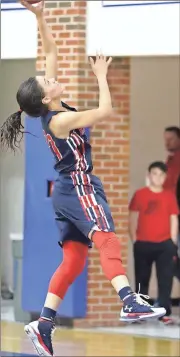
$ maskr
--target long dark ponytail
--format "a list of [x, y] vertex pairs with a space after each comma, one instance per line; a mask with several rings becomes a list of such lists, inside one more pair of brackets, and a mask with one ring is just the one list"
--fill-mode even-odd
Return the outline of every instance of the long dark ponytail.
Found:
[[44, 96], [44, 92], [37, 81], [35, 77], [31, 77], [22, 83], [18, 90], [16, 97], [19, 105], [21, 109], [8, 117], [1, 127], [0, 130], [0, 145], [2, 149], [9, 149], [15, 152], [16, 149], [20, 147], [20, 143], [23, 137], [24, 132], [25, 133], [23, 124], [22, 123], [22, 110], [28, 115], [32, 117], [38, 117], [46, 115], [48, 111], [48, 107], [41, 102]]
[[21, 118], [22, 111], [20, 110], [15, 113], [9, 116], [3, 124], [0, 129], [0, 140], [2, 149], [9, 149], [15, 152], [16, 149], [20, 147], [20, 143], [23, 137], [24, 131], [24, 127], [22, 123]]

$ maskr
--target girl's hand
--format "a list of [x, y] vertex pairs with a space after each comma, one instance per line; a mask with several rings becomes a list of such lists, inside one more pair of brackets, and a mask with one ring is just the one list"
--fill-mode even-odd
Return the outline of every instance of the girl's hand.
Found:
[[107, 75], [108, 69], [112, 61], [112, 57], [110, 57], [107, 61], [106, 56], [101, 55], [97, 55], [96, 58], [95, 62], [91, 56], [90, 59], [90, 63], [93, 71], [97, 78], [102, 77], [106, 77]]
[[20, 3], [29, 10], [37, 16], [35, 17], [39, 17], [43, 15], [44, 7], [44, 0], [34, 6], [27, 1], [23, 0], [21, 0]]

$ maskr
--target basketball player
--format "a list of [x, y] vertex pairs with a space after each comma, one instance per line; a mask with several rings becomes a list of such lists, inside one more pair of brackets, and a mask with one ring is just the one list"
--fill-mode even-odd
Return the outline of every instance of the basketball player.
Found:
[[101, 181], [92, 174], [91, 147], [88, 141], [83, 128], [91, 126], [99, 121], [108, 119], [112, 114], [112, 107], [111, 98], [107, 81], [107, 72], [112, 60], [111, 58], [107, 59], [103, 56], [97, 56], [95, 62], [91, 57], [90, 64], [99, 84], [99, 107], [94, 109], [79, 112], [60, 101], [64, 88], [56, 81], [57, 73], [57, 49], [43, 15], [43, 2], [34, 7], [25, 1], [21, 1], [23, 5], [36, 15], [46, 57], [46, 77], [39, 76], [30, 78], [21, 84], [17, 94], [17, 100], [20, 110], [8, 118], [1, 128], [1, 144], [13, 150], [18, 146], [23, 134], [23, 127], [21, 121], [21, 111], [33, 117], [40, 117], [45, 136], [56, 161], [55, 168], [59, 175], [54, 188], [52, 199], [57, 221], [61, 232], [60, 241], [63, 251], [63, 259], [62, 263], [54, 274], [50, 282], [47, 297], [39, 320], [31, 323], [24, 328], [33, 343], [38, 354], [42, 356], [53, 356], [53, 349], [51, 340], [56, 312], [69, 287], [83, 270], [85, 265], [89, 247], [93, 243], [98, 250], [103, 271], [124, 304], [120, 314], [121, 321], [133, 322], [139, 320], [144, 320], [154, 317], [159, 317], [165, 314], [165, 309], [152, 307], [142, 299], [141, 295], [132, 292], [121, 261], [119, 240], [114, 232], [114, 224]]

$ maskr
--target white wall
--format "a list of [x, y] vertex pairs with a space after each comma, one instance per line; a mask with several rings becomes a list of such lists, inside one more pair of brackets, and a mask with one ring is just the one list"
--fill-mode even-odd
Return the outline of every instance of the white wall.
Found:
[[[10, 233], [22, 233], [23, 229], [23, 201], [24, 179], [24, 165], [23, 142], [22, 145], [22, 150], [15, 155], [12, 153], [4, 152], [0, 152], [0, 231], [1, 253], [1, 276], [8, 284], [12, 285], [12, 270], [11, 247], [9, 236]], [[19, 109], [16, 100], [16, 94], [18, 87], [23, 80], [35, 74], [35, 60], [10, 60], [8, 61], [1, 61], [0, 72], [1, 83], [0, 92], [0, 106], [1, 110], [0, 115], [0, 126], [8, 116]]]
[[[1, 59], [23, 59], [36, 58], [37, 52], [37, 24], [36, 17], [31, 12], [26, 9], [17, 1], [16, 3], [2, 3], [1, 6]], [[15, 12], [12, 8], [16, 8]], [[11, 24], [11, 31], [9, 24]]]
[[[179, 57], [140, 57], [131, 59], [131, 135], [130, 183], [130, 196], [138, 188], [145, 184], [145, 174], [149, 163], [155, 160], [164, 160], [166, 156], [163, 139], [163, 131], [166, 126], [175, 125], [180, 126], [179, 113], [179, 106], [180, 90], [179, 83], [180, 79], [179, 62]], [[129, 265], [129, 274], [133, 279], [133, 264], [131, 250], [130, 248]], [[152, 286], [156, 279], [153, 278], [151, 286], [151, 294], [155, 294], [156, 289]], [[176, 283], [176, 291], [172, 294], [176, 295], [178, 286]]]
[[179, 43], [180, 39], [179, 34], [179, 20], [180, 4], [175, 1], [150, 1], [146, 0], [142, 1], [123, 1], [119, 0], [111, 1], [87, 1], [87, 51], [88, 55], [95, 55], [97, 50], [103, 51], [106, 55], [117, 56], [143, 56], [166, 55], [178, 55], [180, 51]]

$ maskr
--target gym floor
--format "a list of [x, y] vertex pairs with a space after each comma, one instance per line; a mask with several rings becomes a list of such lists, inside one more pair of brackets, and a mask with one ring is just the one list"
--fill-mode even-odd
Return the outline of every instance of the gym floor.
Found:
[[[180, 347], [178, 337], [178, 335], [175, 336], [172, 329], [172, 338], [163, 338], [144, 336], [144, 337], [132, 334], [131, 330], [125, 334], [124, 329], [113, 329], [112, 331], [109, 329], [80, 330], [64, 329], [57, 329], [53, 337], [55, 353], [56, 356], [171, 356], [175, 357], [180, 355]], [[31, 344], [24, 333], [23, 324], [9, 321], [10, 322], [1, 321], [1, 357], [10, 356], [34, 356], [35, 353]], [[163, 326], [163, 329], [170, 329], [170, 327]], [[133, 328], [135, 333], [136, 333], [135, 328]]]

